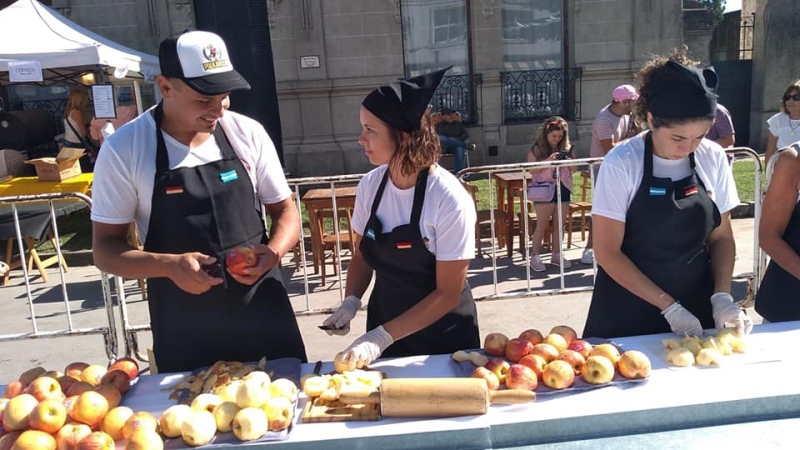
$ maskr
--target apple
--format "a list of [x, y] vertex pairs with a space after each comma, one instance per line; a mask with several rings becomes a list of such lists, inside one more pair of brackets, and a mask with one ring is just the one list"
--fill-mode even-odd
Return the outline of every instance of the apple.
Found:
[[181, 435], [184, 442], [191, 446], [198, 446], [208, 444], [213, 438], [216, 432], [216, 423], [213, 414], [204, 409], [199, 411], [193, 410], [185, 419], [181, 427]]
[[181, 436], [181, 427], [184, 421], [192, 411], [191, 407], [188, 405], [173, 405], [163, 412], [159, 420], [161, 431], [163, 435], [169, 438], [176, 438]]
[[76, 396], [88, 391], [95, 389], [93, 385], [85, 381], [76, 381], [68, 388], [65, 394], [68, 397]]
[[91, 432], [91, 434], [84, 438], [79, 442], [76, 450], [114, 450], [116, 447], [114, 440], [106, 433], [101, 431]]
[[268, 424], [266, 412], [260, 408], [250, 407], [246, 407], [237, 412], [232, 423], [232, 430], [237, 439], [244, 441], [249, 441], [257, 439], [263, 436], [268, 431]]
[[590, 355], [590, 356], [585, 363], [581, 374], [583, 379], [588, 383], [597, 385], [609, 383], [613, 380], [615, 372], [613, 363], [606, 357], [599, 355]]
[[128, 418], [122, 428], [122, 434], [125, 439], [129, 438], [133, 433], [139, 430], [144, 429], [157, 432], [159, 423], [152, 414], [144, 411], [138, 411]]
[[519, 364], [524, 365], [532, 369], [537, 376], [538, 379], [541, 380], [544, 367], [548, 362], [541, 356], [537, 354], [531, 354], [522, 358], [519, 362]]
[[256, 378], [252, 378], [248, 380], [245, 380], [243, 384], [239, 386], [236, 399], [237, 406], [243, 409], [250, 407], [257, 408], [264, 404], [270, 396], [268, 383], [262, 379]]
[[567, 349], [576, 351], [581, 354], [584, 358], [588, 358], [590, 353], [593, 348], [592, 344], [584, 340], [577, 339], [572, 341], [568, 344]]
[[598, 345], [594, 347], [590, 353], [590, 356], [603, 356], [607, 358], [613, 365], [616, 369], [620, 356], [619, 350], [612, 344], [608, 343], [604, 343]]
[[576, 375], [580, 375], [582, 367], [585, 363], [585, 358], [581, 354], [576, 351], [568, 349], [563, 351], [558, 355], [556, 359], [565, 361], [570, 364], [573, 368]]
[[192, 402], [190, 406], [192, 410], [196, 411], [200, 411], [204, 410], [209, 412], [209, 413], [213, 412], [214, 408], [223, 402], [221, 398], [217, 394], [205, 393], [197, 396]]
[[126, 422], [134, 413], [132, 409], [124, 406], [117, 406], [110, 410], [103, 419], [99, 430], [104, 432], [111, 436], [115, 441], [123, 439], [122, 429]]
[[105, 397], [99, 393], [94, 391], [88, 391], [79, 395], [75, 401], [71, 411], [71, 418], [77, 421], [88, 425], [92, 427], [99, 425], [109, 410], [109, 404]]
[[11, 448], [13, 450], [56, 450], [56, 440], [52, 435], [46, 432], [38, 430], [26, 430], [20, 434]]
[[129, 378], [129, 374], [118, 369], [114, 369], [107, 372], [101, 379], [100, 385], [111, 385], [115, 386], [122, 396], [130, 389], [131, 379]]
[[538, 378], [535, 372], [530, 368], [521, 364], [512, 364], [506, 376], [506, 386], [510, 389], [520, 389], [535, 390], [538, 384]]
[[11, 431], [0, 437], [0, 450], [10, 450], [18, 438], [22, 433], [22, 431]]
[[560, 353], [562, 351], [567, 349], [568, 343], [565, 338], [558, 334], [551, 333], [544, 337], [543, 344], [549, 344], [557, 349], [556, 350]]
[[64, 375], [56, 379], [61, 387], [62, 393], [66, 394], [68, 390], [71, 386], [80, 381], [77, 379], [67, 375]]
[[23, 393], [9, 400], [5, 408], [3, 415], [3, 427], [8, 431], [24, 430], [29, 426], [29, 415], [39, 403], [32, 395]]
[[66, 424], [60, 429], [58, 431], [55, 436], [58, 450], [73, 450], [77, 449], [78, 443], [83, 439], [91, 434], [92, 430], [88, 425], [75, 423], [77, 424]]
[[91, 365], [85, 368], [81, 374], [81, 380], [85, 381], [92, 385], [92, 387], [96, 387], [100, 385], [102, 379], [108, 370], [104, 367], [99, 365]]
[[99, 393], [108, 400], [109, 409], [112, 409], [116, 407], [121, 403], [122, 395], [119, 390], [115, 385], [109, 384], [105, 385], [101, 385], [94, 389], [94, 391]]
[[254, 370], [243, 377], [243, 381], [253, 380], [257, 380], [267, 385], [271, 384], [271, 379], [269, 375], [265, 372], [261, 370]]
[[245, 382], [242, 380], [234, 380], [215, 392], [223, 401], [227, 402], [231, 402], [235, 403], [238, 390], [239, 386]]
[[75, 403], [76, 403], [78, 396], [77, 395], [73, 396], [67, 397], [62, 401], [65, 406], [67, 412], [68, 418], [74, 420], [73, 416], [72, 416]]
[[31, 383], [37, 378], [46, 372], [46, 369], [39, 367], [36, 367], [29, 369], [21, 374], [18, 380], [26, 387]]
[[529, 340], [520, 338], [514, 338], [509, 340], [506, 346], [506, 352], [505, 354], [506, 358], [512, 362], [517, 362], [523, 357], [529, 354], [533, 347], [533, 344]]
[[552, 361], [557, 357], [560, 352], [555, 347], [550, 344], [544, 343], [534, 345], [530, 353], [532, 354], [541, 356], [548, 363]]
[[124, 450], [164, 450], [164, 443], [161, 437], [157, 432], [148, 430], [138, 430], [126, 440], [124, 446]]
[[254, 248], [248, 245], [249, 246], [239, 246], [230, 251], [226, 255], [226, 265], [228, 270], [232, 273], [240, 275], [244, 274], [244, 269], [256, 266], [258, 258]]
[[297, 387], [290, 379], [283, 378], [272, 381], [269, 385], [270, 398], [281, 397], [287, 398], [292, 404], [297, 399], [298, 391]]
[[139, 365], [134, 359], [125, 357], [118, 359], [111, 364], [108, 369], [109, 372], [116, 370], [120, 370], [126, 373], [131, 381], [137, 378], [139, 374]]
[[503, 359], [498, 358], [494, 358], [489, 361], [484, 367], [491, 371], [497, 376], [500, 383], [505, 383], [506, 374], [510, 368], [509, 362]]
[[572, 341], [578, 338], [576, 331], [572, 328], [566, 325], [559, 325], [554, 327], [550, 330], [550, 334], [557, 334], [562, 336], [568, 344]]
[[649, 377], [651, 369], [651, 363], [648, 357], [642, 352], [635, 350], [630, 350], [622, 353], [618, 362], [618, 368], [621, 375], [626, 378], [633, 379], [641, 379]]
[[539, 330], [535, 329], [529, 329], [522, 332], [519, 336], [519, 338], [528, 340], [534, 345], [538, 344], [542, 342], [544, 338], [542, 334]]
[[487, 355], [492, 356], [505, 356], [506, 346], [509, 340], [507, 336], [501, 333], [490, 333], [485, 337], [484, 344], [484, 349]]
[[23, 393], [26, 387], [19, 381], [13, 381], [7, 385], [5, 391], [4, 389], [3, 398], [11, 399]]
[[477, 367], [472, 371], [471, 377], [476, 378], [482, 378], [486, 380], [487, 385], [488, 389], [493, 390], [499, 390], [500, 384], [499, 377], [493, 372], [485, 367]]
[[65, 423], [67, 419], [67, 414], [66, 409], [61, 401], [52, 399], [47, 399], [36, 405], [29, 415], [29, 428], [53, 434], [59, 430]]
[[570, 387], [574, 382], [575, 375], [573, 367], [565, 361], [561, 360], [555, 360], [548, 363], [543, 370], [542, 380], [547, 387], [558, 390]]
[[83, 362], [73, 362], [66, 366], [64, 370], [65, 375], [70, 376], [79, 380], [82, 372], [90, 365]]
[[[235, 416], [241, 409], [233, 402], [223, 402], [214, 409], [213, 414], [216, 424], [217, 430], [221, 432], [228, 432], [232, 431], [232, 423]], [[162, 433], [163, 431], [163, 425], [162, 427]]]
[[262, 407], [267, 419], [267, 426], [269, 431], [280, 431], [288, 428], [292, 421], [294, 409], [294, 404], [284, 397], [275, 397], [267, 400], [267, 401]]

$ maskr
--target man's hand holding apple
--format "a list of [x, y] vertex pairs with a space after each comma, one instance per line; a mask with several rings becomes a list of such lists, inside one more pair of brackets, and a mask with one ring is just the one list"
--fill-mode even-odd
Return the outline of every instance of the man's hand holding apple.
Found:
[[179, 288], [191, 294], [200, 294], [206, 292], [212, 287], [223, 283], [223, 279], [209, 275], [202, 267], [216, 263], [216, 258], [197, 252], [192, 252], [176, 255], [173, 259], [173, 263], [170, 268], [168, 276]]
[[233, 264], [229, 253], [226, 263], [227, 269], [232, 278], [241, 284], [252, 285], [276, 265], [279, 261], [279, 257], [276, 251], [267, 245], [263, 244], [262, 244], [234, 249], [234, 252], [241, 252], [246, 253], [248, 250], [253, 252], [253, 255], [246, 255], [245, 258], [254, 258], [256, 264], [252, 265], [248, 261], [244, 261]]
[[726, 323], [733, 323], [737, 332], [741, 335], [749, 334], [752, 331], [753, 325], [752, 321], [743, 310], [736, 306], [730, 293], [724, 292], [717, 292], [711, 296], [710, 301], [712, 305], [712, 314], [715, 321], [715, 325], [718, 330], [724, 328]]
[[357, 339], [342, 353], [341, 358], [348, 366], [349, 370], [359, 369], [369, 365], [373, 361], [379, 358], [382, 353], [394, 342], [394, 338], [381, 325], [369, 331]]

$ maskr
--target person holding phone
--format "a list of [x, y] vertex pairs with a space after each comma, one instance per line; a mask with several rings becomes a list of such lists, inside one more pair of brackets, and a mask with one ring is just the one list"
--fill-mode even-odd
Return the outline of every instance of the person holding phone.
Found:
[[[561, 116], [553, 116], [544, 121], [537, 131], [537, 138], [527, 155], [527, 162], [564, 160], [572, 158], [572, 149], [569, 139], [568, 123]], [[543, 240], [546, 229], [551, 220], [554, 224], [558, 223], [558, 213], [557, 208], [558, 192], [554, 192], [553, 198], [545, 201], [534, 201], [534, 205], [537, 221], [531, 237], [530, 264], [531, 269], [538, 272], [546, 271], [546, 267], [540, 255]], [[563, 167], [559, 169], [531, 169], [531, 182], [543, 182], [556, 183], [557, 173], [560, 177], [560, 182], [556, 189], [560, 189], [561, 199], [561, 228], [569, 219], [569, 206], [573, 184], [572, 175], [575, 167]], [[571, 261], [562, 258], [561, 241], [557, 238], [564, 235], [558, 232], [558, 227], [553, 226], [553, 248], [550, 264], [558, 265], [563, 261], [563, 268], [571, 268]]]

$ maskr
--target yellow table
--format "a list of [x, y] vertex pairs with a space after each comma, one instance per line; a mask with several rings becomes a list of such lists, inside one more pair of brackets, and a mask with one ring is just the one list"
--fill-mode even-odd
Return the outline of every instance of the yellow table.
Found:
[[37, 177], [19, 177], [0, 182], [0, 197], [4, 197], [22, 195], [32, 195], [48, 193], [81, 193], [86, 194], [90, 189], [93, 179], [93, 173], [83, 173], [75, 177], [61, 181], [39, 181]]

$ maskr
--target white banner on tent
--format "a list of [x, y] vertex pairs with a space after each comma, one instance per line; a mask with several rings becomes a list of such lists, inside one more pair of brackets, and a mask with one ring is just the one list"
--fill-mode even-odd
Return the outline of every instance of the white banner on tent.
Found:
[[9, 80], [12, 82], [43, 82], [43, 74], [41, 64], [39, 61], [13, 61], [8, 63], [9, 73]]

